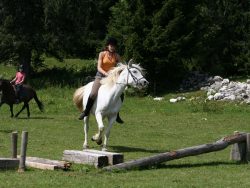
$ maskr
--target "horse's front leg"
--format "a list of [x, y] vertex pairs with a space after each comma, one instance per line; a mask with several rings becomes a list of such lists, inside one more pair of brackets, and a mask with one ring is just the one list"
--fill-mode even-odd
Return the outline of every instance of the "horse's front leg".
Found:
[[109, 115], [108, 120], [109, 124], [105, 132], [104, 139], [103, 148], [102, 146], [102, 151], [107, 151], [107, 144], [110, 133], [111, 127], [112, 129], [113, 124], [116, 120], [117, 114], [114, 115], [110, 116]]
[[25, 102], [22, 108], [15, 116], [16, 117], [18, 117], [21, 112], [25, 109], [26, 105]]
[[87, 149], [88, 147], [88, 136], [89, 122], [89, 116], [88, 116], [84, 118], [84, 132], [85, 136], [84, 139], [83, 149]]
[[93, 141], [97, 141], [95, 142], [99, 145], [103, 144], [102, 143], [102, 135], [104, 128], [103, 119], [101, 113], [97, 113], [96, 115], [96, 119], [98, 124], [98, 133], [95, 134], [92, 138]]
[[9, 105], [11, 114], [11, 118], [13, 118], [14, 115], [13, 110], [13, 104], [11, 104]]

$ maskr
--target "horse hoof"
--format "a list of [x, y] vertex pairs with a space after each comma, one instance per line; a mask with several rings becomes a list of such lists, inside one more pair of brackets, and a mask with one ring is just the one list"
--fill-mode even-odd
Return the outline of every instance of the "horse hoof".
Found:
[[99, 145], [103, 144], [102, 143], [102, 139], [100, 139], [95, 142]]
[[107, 151], [107, 148], [105, 147], [101, 149], [103, 150], [101, 151]]
[[89, 146], [87, 145], [83, 145], [83, 150], [85, 150], [89, 148]]

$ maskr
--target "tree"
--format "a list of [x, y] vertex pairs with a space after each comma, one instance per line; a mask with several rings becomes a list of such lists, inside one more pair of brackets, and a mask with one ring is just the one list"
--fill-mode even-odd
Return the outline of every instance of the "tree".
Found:
[[117, 0], [108, 0], [104, 1], [94, 0], [87, 0], [83, 1], [79, 0], [72, 1], [64, 0], [40, 0], [36, 1], [26, 0], [19, 1], [9, 0], [4, 0], [0, 2], [0, 48], [1, 52], [0, 57], [1, 62], [11, 60], [17, 64], [24, 64], [26, 73], [28, 73], [32, 62], [34, 66], [39, 65], [43, 61], [42, 56], [44, 55], [53, 56], [61, 60], [66, 57], [82, 57], [87, 58], [95, 56], [96, 51], [106, 34], [106, 27], [110, 13], [109, 9]]
[[180, 0], [144, 1], [138, 0], [132, 1], [126, 0], [122, 0], [112, 8], [112, 16], [108, 33], [117, 37], [121, 42], [121, 50], [126, 58], [132, 57], [143, 63], [149, 73], [150, 80], [157, 84], [162, 83], [171, 87], [185, 75], [189, 70], [198, 70], [207, 72], [213, 74], [229, 75], [238, 74], [241, 69], [245, 73], [249, 67], [249, 1], [242, 0], [238, 1], [210, 0], [201, 1], [191, 0], [184, 1]]
[[12, 0], [2, 0], [0, 6], [1, 11], [0, 22], [1, 25], [0, 30], [0, 40], [4, 42], [0, 43], [1, 56], [0, 57], [3, 60], [9, 60], [11, 59], [20, 63], [24, 65], [26, 74], [29, 70], [32, 54], [33, 53], [38, 53], [44, 42], [40, 40], [44, 32], [42, 25], [44, 16], [42, 7], [43, 7], [42, 0], [33, 1], [31, 0], [16, 1]]

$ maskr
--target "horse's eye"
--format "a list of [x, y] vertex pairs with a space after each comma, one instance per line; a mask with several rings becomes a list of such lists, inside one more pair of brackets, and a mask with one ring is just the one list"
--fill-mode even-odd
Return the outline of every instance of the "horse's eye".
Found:
[[132, 72], [135, 74], [138, 72], [135, 70]]

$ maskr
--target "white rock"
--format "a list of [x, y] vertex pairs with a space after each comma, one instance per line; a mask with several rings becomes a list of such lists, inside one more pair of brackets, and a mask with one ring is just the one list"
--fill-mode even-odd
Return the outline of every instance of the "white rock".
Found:
[[206, 98], [209, 100], [213, 100], [214, 98], [214, 96], [212, 95], [210, 95]]
[[229, 84], [229, 79], [223, 79], [222, 82], [223, 85], [225, 85]]
[[172, 98], [171, 100], [170, 98], [170, 103], [176, 103], [177, 101], [177, 99]]
[[160, 101], [164, 99], [163, 97], [156, 97], [152, 100]]
[[218, 82], [219, 80], [219, 82], [223, 80], [223, 78], [219, 76], [214, 76], [213, 80]]
[[231, 95], [229, 96], [224, 98], [225, 100], [229, 100], [233, 101], [237, 98], [236, 97], [235, 95]]
[[177, 97], [177, 99], [176, 97], [177, 101], [185, 100], [187, 98], [183, 97]]
[[216, 100], [220, 100], [225, 96], [221, 93], [217, 93], [214, 95], [214, 99]]

